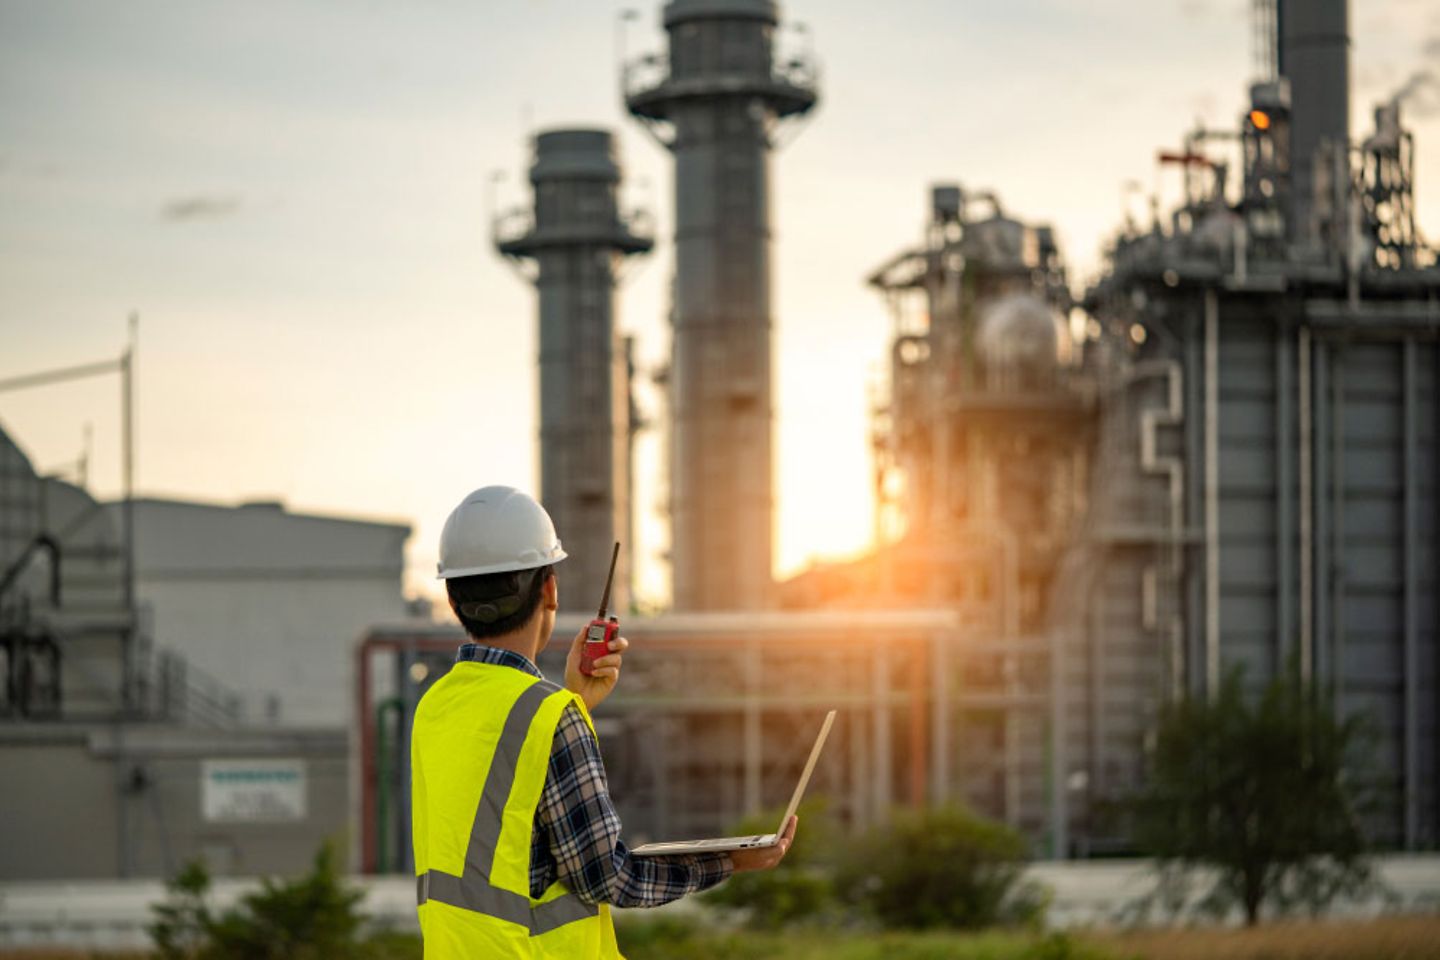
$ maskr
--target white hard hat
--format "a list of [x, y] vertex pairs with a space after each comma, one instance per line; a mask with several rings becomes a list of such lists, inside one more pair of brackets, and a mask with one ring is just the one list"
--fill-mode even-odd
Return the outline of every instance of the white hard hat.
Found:
[[440, 579], [527, 570], [551, 565], [566, 557], [550, 516], [535, 499], [515, 488], [497, 485], [480, 488], [469, 494], [450, 514], [441, 534], [437, 574]]

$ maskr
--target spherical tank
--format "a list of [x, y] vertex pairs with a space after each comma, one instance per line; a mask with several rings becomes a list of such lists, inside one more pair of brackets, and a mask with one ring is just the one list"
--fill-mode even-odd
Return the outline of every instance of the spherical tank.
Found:
[[999, 297], [983, 307], [976, 337], [978, 358], [990, 382], [1009, 382], [1017, 379], [1029, 383], [1050, 378], [1059, 361], [1059, 319], [1053, 309], [1041, 299], [1031, 294], [1023, 293]]

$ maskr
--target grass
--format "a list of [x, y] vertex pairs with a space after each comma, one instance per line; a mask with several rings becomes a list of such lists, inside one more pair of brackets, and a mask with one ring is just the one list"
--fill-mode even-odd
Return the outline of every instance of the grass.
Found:
[[[1276, 923], [1251, 930], [1187, 929], [1057, 935], [998, 932], [967, 934], [952, 932], [902, 932], [863, 934], [832, 931], [793, 931], [777, 933], [722, 932], [674, 919], [622, 919], [617, 925], [621, 947], [628, 960], [875, 960], [1302, 960], [1440, 960], [1440, 916], [1415, 916], [1360, 922]], [[0, 949], [0, 960], [149, 960], [146, 954]], [[390, 935], [377, 955], [385, 960], [420, 960], [418, 938]]]
[[1391, 917], [1367, 922], [1274, 923], [1251, 929], [1201, 929], [1133, 932], [1115, 936], [1091, 938], [1092, 942], [1143, 960], [1211, 960], [1215, 958], [1234, 958], [1238, 960], [1321, 960], [1419, 960], [1440, 957], [1440, 916]]
[[1414, 916], [1365, 921], [1276, 923], [1252, 929], [1178, 929], [1051, 935], [991, 931], [982, 933], [928, 932], [862, 934], [827, 931], [793, 931], [779, 933], [717, 932], [679, 921], [663, 919], [622, 922], [618, 926], [620, 944], [628, 960], [761, 960], [1055, 960], [1352, 960], [1440, 960], [1440, 916]]

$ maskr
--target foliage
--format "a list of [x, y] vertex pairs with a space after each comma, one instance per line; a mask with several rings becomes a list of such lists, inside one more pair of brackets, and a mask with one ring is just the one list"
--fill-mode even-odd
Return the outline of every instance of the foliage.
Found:
[[1227, 673], [1214, 699], [1187, 698], [1168, 707], [1161, 716], [1151, 756], [1148, 784], [1134, 803], [1137, 841], [1161, 863], [1161, 890], [1175, 902], [1183, 901], [1196, 868], [1210, 868], [1215, 878], [1201, 905], [1220, 914], [1239, 904], [1252, 926], [1267, 903], [1282, 912], [1302, 905], [1316, 912], [1338, 894], [1363, 892], [1374, 887], [1360, 820], [1372, 791], [1347, 774], [1347, 760], [1353, 759], [1363, 731], [1357, 718], [1338, 719], [1329, 700], [1301, 681], [1293, 669], [1267, 686], [1257, 699], [1246, 694], [1240, 669]]
[[[751, 928], [773, 930], [796, 922], [824, 920], [833, 910], [835, 901], [830, 866], [840, 842], [838, 826], [829, 814], [823, 797], [802, 803], [797, 814], [799, 821], [794, 842], [779, 866], [771, 870], [741, 873], [703, 896], [711, 904], [742, 911]], [[736, 828], [737, 836], [771, 832], [783, 814], [783, 810], [776, 809], [742, 821]]]
[[228, 912], [210, 927], [211, 949], [204, 960], [327, 960], [355, 955], [357, 932], [364, 919], [356, 908], [364, 893], [345, 887], [335, 868], [333, 847], [326, 843], [317, 854], [311, 872], [293, 881], [265, 880], [260, 890], [245, 897], [240, 908]]
[[154, 920], [146, 930], [154, 943], [160, 960], [195, 960], [200, 957], [212, 920], [205, 898], [210, 886], [210, 877], [203, 862], [197, 860], [185, 865], [177, 875], [167, 883], [167, 900], [152, 907]]
[[637, 920], [622, 912], [616, 919], [617, 941], [627, 960], [664, 960], [681, 957], [691, 960], [747, 960], [775, 955], [778, 951], [773, 943], [758, 944], [739, 933], [712, 929], [693, 916], [682, 917], [664, 914]]
[[923, 811], [895, 811], [889, 825], [872, 830], [849, 848], [835, 879], [842, 898], [868, 912], [884, 926], [919, 929], [945, 927], [965, 929], [1037, 921], [1043, 912], [1043, 898], [1036, 887], [1020, 883], [1026, 844], [1015, 831], [957, 806]]
[[384, 943], [362, 944], [357, 935], [365, 917], [356, 909], [364, 894], [345, 886], [335, 868], [333, 848], [328, 844], [319, 849], [311, 872], [290, 881], [265, 880], [259, 890], [244, 897], [238, 906], [216, 917], [205, 902], [211, 885], [208, 873], [201, 862], [190, 863], [168, 884], [169, 898], [153, 908], [155, 919], [149, 930], [161, 960], [342, 960], [406, 955], [407, 949], [387, 950]]

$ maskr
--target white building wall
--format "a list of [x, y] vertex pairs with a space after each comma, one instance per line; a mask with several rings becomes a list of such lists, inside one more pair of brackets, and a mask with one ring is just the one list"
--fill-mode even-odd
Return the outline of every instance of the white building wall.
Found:
[[136, 503], [137, 594], [156, 649], [175, 650], [190, 664], [240, 696], [244, 723], [293, 727], [336, 727], [349, 724], [353, 686], [353, 650], [358, 637], [374, 624], [402, 620], [407, 615], [402, 586], [404, 544], [411, 531], [406, 525], [291, 514], [275, 503], [233, 507], [145, 499]]

